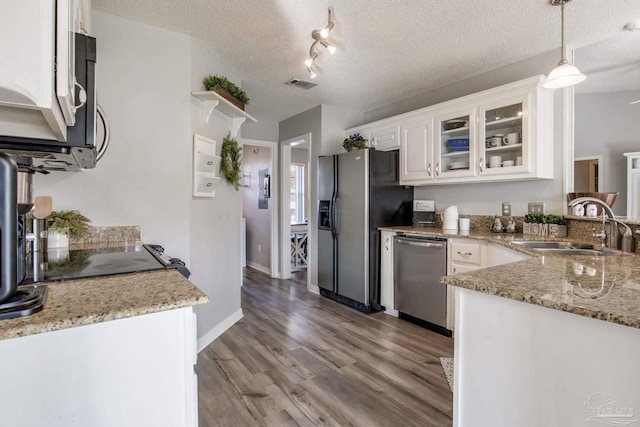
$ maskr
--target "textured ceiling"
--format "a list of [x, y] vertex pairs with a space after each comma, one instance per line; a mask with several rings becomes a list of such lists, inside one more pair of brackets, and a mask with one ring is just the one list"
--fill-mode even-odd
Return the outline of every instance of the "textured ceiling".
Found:
[[[345, 0], [341, 1], [309, 0], [92, 0], [93, 9], [187, 34], [205, 41], [243, 76], [242, 86], [252, 98], [248, 112], [257, 118], [279, 121], [322, 103], [349, 106], [367, 111], [487, 71], [558, 48], [560, 44], [560, 9], [549, 4], [548, 0]], [[574, 0], [565, 7], [566, 42], [577, 48], [621, 33], [624, 23], [640, 17], [640, 0]], [[312, 81], [319, 85], [309, 91], [284, 85], [292, 77], [309, 80], [304, 64], [311, 42], [310, 31], [326, 25], [328, 6], [334, 7], [335, 26], [330, 39], [339, 49], [332, 57], [322, 48], [317, 63], [318, 77]]]

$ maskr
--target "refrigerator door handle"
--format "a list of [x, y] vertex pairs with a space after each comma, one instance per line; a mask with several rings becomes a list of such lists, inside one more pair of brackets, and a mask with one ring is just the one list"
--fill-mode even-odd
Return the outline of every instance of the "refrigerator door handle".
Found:
[[336, 216], [335, 212], [337, 201], [336, 193], [334, 192], [331, 199], [330, 204], [330, 214], [331, 232], [333, 239], [337, 238]]

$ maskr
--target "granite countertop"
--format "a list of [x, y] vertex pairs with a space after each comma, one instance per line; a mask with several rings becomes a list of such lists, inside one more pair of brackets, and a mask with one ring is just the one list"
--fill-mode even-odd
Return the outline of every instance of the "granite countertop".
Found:
[[[454, 238], [467, 238], [485, 240], [531, 255], [531, 259], [444, 277], [440, 281], [447, 284], [541, 306], [636, 328], [640, 328], [640, 255], [619, 253], [619, 256], [584, 256], [548, 255], [510, 243], [513, 240], [536, 240], [532, 237], [519, 234], [497, 234], [486, 231], [463, 233], [450, 233], [437, 228], [413, 227], [382, 227], [381, 230]], [[554, 240], [546, 237], [537, 240]], [[571, 239], [554, 239], [566, 241]]]
[[174, 269], [151, 271], [47, 283], [48, 289], [48, 296], [43, 310], [30, 316], [0, 321], [0, 339], [14, 338], [131, 317], [208, 303], [208, 297], [194, 285]]

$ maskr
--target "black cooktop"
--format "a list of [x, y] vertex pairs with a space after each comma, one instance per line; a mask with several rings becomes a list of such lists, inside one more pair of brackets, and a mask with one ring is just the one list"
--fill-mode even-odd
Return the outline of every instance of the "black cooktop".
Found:
[[25, 284], [73, 279], [86, 278], [110, 275], [163, 269], [167, 266], [162, 261], [162, 253], [144, 244], [136, 244], [125, 246], [95, 249], [56, 249], [43, 253], [31, 253], [27, 258], [27, 268], [26, 279], [20, 284]]

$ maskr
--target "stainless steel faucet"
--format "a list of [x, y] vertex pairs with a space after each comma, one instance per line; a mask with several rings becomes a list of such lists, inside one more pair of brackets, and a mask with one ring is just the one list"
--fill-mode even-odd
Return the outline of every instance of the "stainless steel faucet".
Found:
[[608, 219], [610, 223], [610, 248], [619, 249], [620, 244], [620, 234], [618, 228], [618, 224], [623, 225], [626, 229], [624, 236], [632, 236], [632, 231], [628, 225], [618, 220], [611, 209], [606, 203], [599, 199], [591, 197], [582, 197], [572, 200], [569, 204], [569, 208], [584, 203], [593, 203], [602, 207], [602, 229], [598, 234], [594, 226], [592, 233], [593, 237], [601, 238], [601, 246], [606, 247], [606, 235], [605, 224]]

